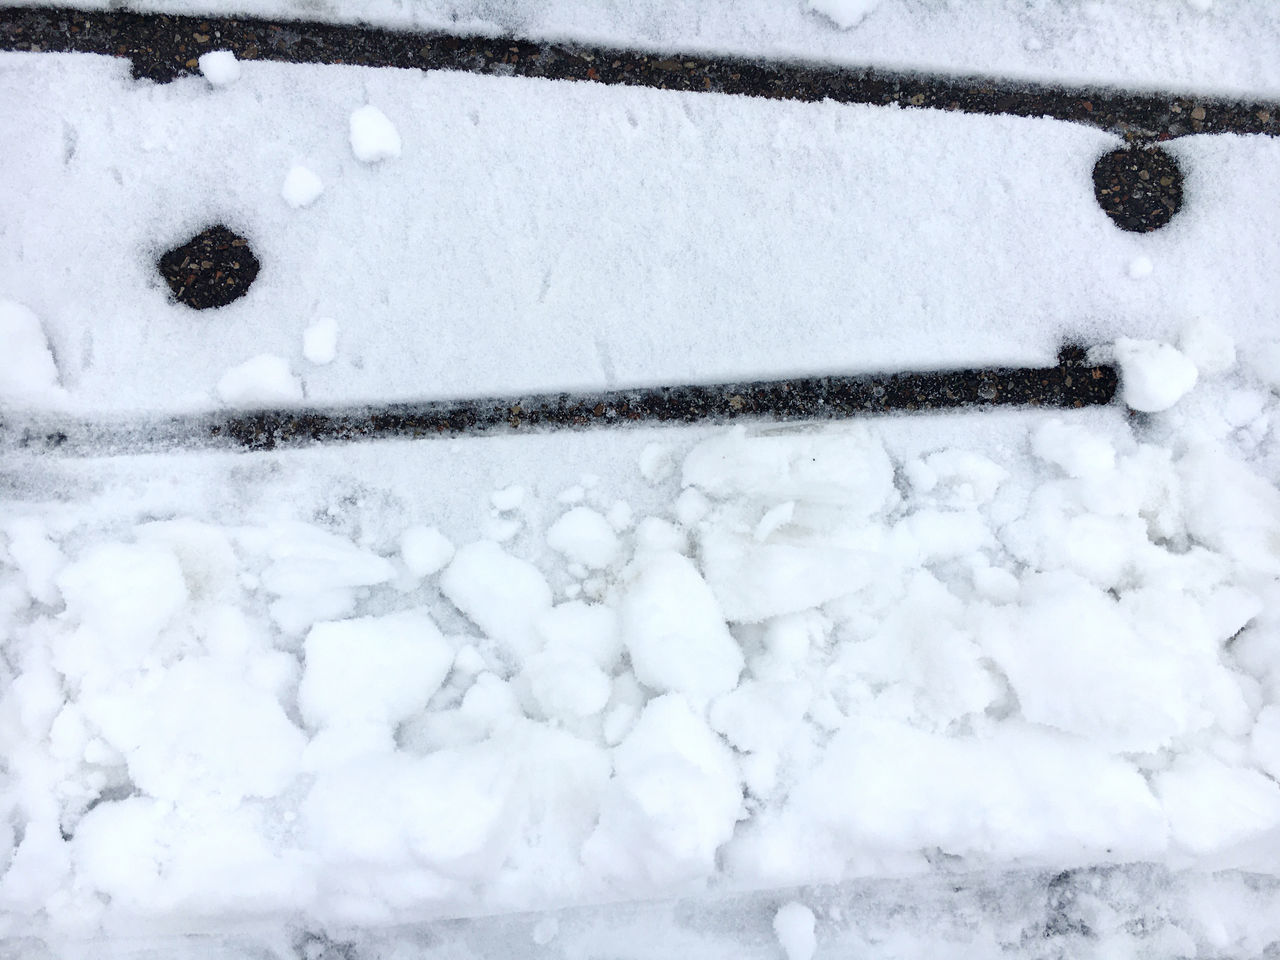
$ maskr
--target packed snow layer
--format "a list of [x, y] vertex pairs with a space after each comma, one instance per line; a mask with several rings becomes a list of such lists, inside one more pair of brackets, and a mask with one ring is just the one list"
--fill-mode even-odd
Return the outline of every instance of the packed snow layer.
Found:
[[[338, 931], [474, 913], [819, 883], [954, 870], [1061, 869], [1137, 861], [1280, 876], [1280, 787], [1275, 783], [1280, 490], [1262, 478], [1276, 463], [1275, 397], [1247, 367], [1204, 379], [1169, 412], [1133, 422], [1104, 410], [1069, 415], [1003, 414], [811, 427], [668, 430], [370, 445], [262, 455], [203, 454], [72, 461], [11, 455], [3, 470], [5, 690], [0, 709], [7, 833], [0, 915], [6, 936], [209, 930], [291, 916]], [[1183, 952], [1256, 942], [1261, 926], [1215, 927], [1202, 898], [1167, 936]], [[776, 948], [808, 952], [807, 919], [795, 908], [782, 915]], [[818, 909], [816, 957], [841, 928]], [[554, 944], [559, 926], [541, 924], [536, 938]], [[1137, 936], [1117, 918], [1108, 937]]]
[[[941, 4], [915, 0], [740, 0], [732, 4], [681, 0], [634, 0], [618, 4], [585, 4], [569, 0], [326, 0], [138, 0], [130, 8], [162, 12], [264, 16], [520, 36], [533, 39], [589, 41], [674, 52], [716, 52], [820, 59], [862, 65], [914, 68], [1056, 81], [1229, 92], [1280, 93], [1280, 68], [1273, 53], [1280, 44], [1280, 10], [1261, 0], [1070, 0], [1050, 3], [1009, 0]], [[109, 0], [76, 0], [75, 7], [111, 7]]]
[[[1142, 236], [1118, 231], [1094, 201], [1090, 170], [1115, 139], [1091, 129], [1054, 121], [753, 99], [442, 73], [246, 63], [236, 84], [216, 90], [198, 76], [163, 86], [127, 80], [125, 63], [97, 57], [9, 54], [0, 57], [0, 120], [24, 135], [0, 143], [0, 169], [11, 186], [0, 203], [0, 294], [36, 314], [66, 390], [43, 401], [93, 413], [207, 409], [219, 404], [310, 403], [497, 395], [656, 383], [702, 382], [812, 372], [891, 370], [987, 363], [1051, 363], [1064, 336], [1097, 345], [1121, 336], [1176, 344], [1186, 328], [1202, 321], [1243, 345], [1271, 335], [1271, 278], [1280, 272], [1280, 207], [1257, 199], [1280, 194], [1280, 143], [1262, 137], [1191, 137], [1169, 145], [1187, 169], [1187, 206], [1166, 230]], [[218, 221], [247, 236], [263, 267], [247, 296], [223, 308], [198, 313], [172, 301], [154, 265], [159, 253]], [[323, 181], [324, 194], [304, 209], [280, 201], [281, 184], [299, 164]], [[351, 121], [372, 106], [395, 127], [369, 134], [374, 164], [352, 155]], [[1155, 264], [1153, 276], [1135, 281], [1128, 267], [1140, 255]], [[340, 339], [307, 332], [319, 316], [334, 320]]]

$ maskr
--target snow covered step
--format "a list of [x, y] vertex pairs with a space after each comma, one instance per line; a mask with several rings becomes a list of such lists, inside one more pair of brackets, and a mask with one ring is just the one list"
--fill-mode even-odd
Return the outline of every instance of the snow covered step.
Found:
[[[802, 103], [442, 73], [249, 63], [230, 87], [191, 77], [162, 87], [130, 81], [123, 62], [76, 55], [7, 54], [0, 58], [0, 112], [7, 127], [25, 132], [0, 144], [0, 164], [13, 186], [0, 203], [10, 228], [0, 238], [0, 295], [33, 310], [49, 340], [61, 387], [24, 403], [78, 413], [183, 412], [254, 400], [225, 379], [249, 362], [266, 371], [270, 395], [318, 405], [475, 397], [984, 364], [1045, 366], [1067, 338], [1098, 345], [1121, 335], [1175, 342], [1204, 315], [1244, 344], [1267, 335], [1268, 279], [1280, 265], [1280, 210], [1255, 198], [1280, 190], [1280, 143], [1265, 137], [1185, 137], [1170, 146], [1187, 172], [1189, 202], [1172, 226], [1146, 238], [1124, 234], [1096, 207], [1086, 172], [1117, 141], [1087, 128], [1053, 121]], [[161, 251], [218, 221], [249, 238], [262, 268], [248, 295], [219, 310], [193, 312], [171, 301], [154, 265]], [[351, 115], [374, 104], [399, 131], [401, 155], [366, 164], [352, 151]], [[310, 206], [294, 206], [280, 192], [299, 164], [325, 185]], [[331, 348], [316, 354], [307, 343], [316, 324], [329, 324]]]

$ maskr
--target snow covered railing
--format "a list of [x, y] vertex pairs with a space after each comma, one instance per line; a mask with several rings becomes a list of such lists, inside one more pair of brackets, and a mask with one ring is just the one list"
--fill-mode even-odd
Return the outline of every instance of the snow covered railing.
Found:
[[274, 409], [234, 415], [196, 414], [146, 422], [53, 423], [14, 415], [0, 422], [0, 450], [22, 448], [97, 455], [178, 448], [239, 446], [253, 451], [326, 442], [422, 438], [571, 429], [614, 428], [628, 425], [721, 422], [750, 419], [780, 422], [836, 420], [863, 415], [925, 412], [969, 407], [1022, 406], [1068, 409], [1109, 404], [1116, 394], [1118, 379], [1114, 366], [1087, 364], [1078, 348], [1064, 347], [1056, 367], [975, 369], [882, 375], [812, 377], [739, 383], [642, 388], [602, 392], [545, 394], [519, 398], [468, 399], [310, 409]]

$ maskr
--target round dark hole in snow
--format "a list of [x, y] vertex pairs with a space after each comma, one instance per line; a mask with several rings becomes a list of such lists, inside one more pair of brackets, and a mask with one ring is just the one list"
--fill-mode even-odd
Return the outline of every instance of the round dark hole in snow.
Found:
[[197, 234], [185, 243], [164, 253], [157, 262], [159, 270], [177, 300], [189, 307], [199, 310], [225, 306], [245, 295], [259, 273], [260, 264], [250, 248], [248, 240], [222, 225], [216, 225]]
[[1180, 209], [1183, 201], [1183, 176], [1174, 158], [1164, 150], [1153, 147], [1117, 149], [1104, 155], [1096, 162], [1093, 172], [1096, 199], [1103, 210], [1121, 229], [1132, 232], [1150, 232], [1165, 226]]

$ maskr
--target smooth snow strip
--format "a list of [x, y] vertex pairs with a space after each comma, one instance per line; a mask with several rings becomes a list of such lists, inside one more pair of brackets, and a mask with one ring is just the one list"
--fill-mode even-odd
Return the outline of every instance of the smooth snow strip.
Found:
[[[167, 13], [277, 17], [604, 43], [674, 52], [720, 52], [765, 56], [818, 58], [842, 63], [995, 75], [1071, 83], [1095, 83], [1208, 92], [1280, 94], [1280, 69], [1273, 52], [1280, 44], [1280, 13], [1271, 4], [1244, 0], [1073, 0], [1053, 4], [1000, 0], [971, 4], [936, 4], [913, 0], [759, 0], [712, 5], [693, 0], [636, 0], [623, 4], [582, 4], [573, 0], [373, 0], [357, 3], [339, 0], [141, 0], [130, 7]], [[88, 0], [67, 6], [112, 9], [109, 0]]]
[[[1097, 208], [1088, 171], [1114, 140], [1089, 129], [1047, 121], [711, 96], [406, 71], [243, 63], [241, 80], [215, 91], [200, 77], [160, 87], [127, 81], [125, 64], [92, 57], [11, 54], [0, 58], [0, 110], [7, 128], [25, 131], [0, 146], [0, 167], [13, 186], [0, 203], [8, 229], [0, 239], [0, 293], [34, 311], [44, 325], [67, 397], [47, 397], [49, 406], [96, 412], [208, 410], [227, 371], [264, 354], [287, 360], [308, 404], [421, 399], [977, 364], [1049, 364], [1064, 338], [1102, 344], [1122, 335], [1168, 341], [1200, 313], [1219, 319], [1242, 344], [1262, 334], [1270, 320], [1268, 278], [1280, 268], [1280, 210], [1256, 197], [1280, 192], [1280, 144], [1264, 137], [1183, 138], [1173, 148], [1188, 171], [1187, 206], [1170, 227], [1150, 236], [1125, 235]], [[153, 263], [160, 252], [219, 220], [247, 236], [264, 267], [247, 297], [219, 310], [196, 313], [170, 302]], [[369, 102], [396, 124], [402, 155], [369, 167], [351, 154], [349, 117]], [[343, 331], [335, 359], [323, 367], [305, 361], [305, 331], [321, 316], [335, 319]], [[302, 162], [327, 184], [323, 196], [303, 210], [280, 199], [280, 180]], [[1127, 268], [1138, 254], [1153, 261], [1153, 273], [1135, 281]], [[70, 265], [68, 250], [96, 251]]]

